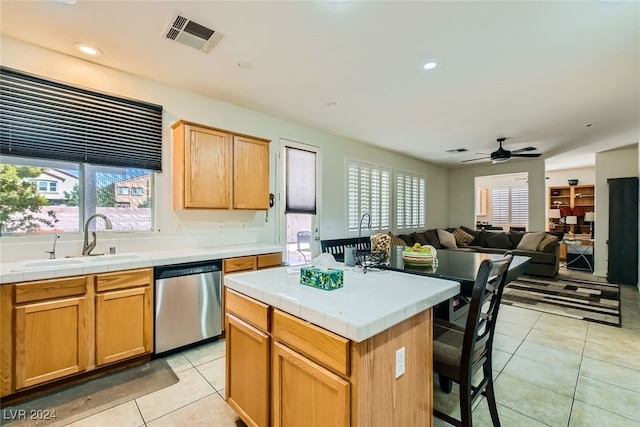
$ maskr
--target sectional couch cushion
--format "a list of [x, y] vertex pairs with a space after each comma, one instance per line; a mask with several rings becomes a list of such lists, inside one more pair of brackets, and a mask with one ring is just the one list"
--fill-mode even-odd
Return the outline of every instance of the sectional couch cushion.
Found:
[[398, 236], [400, 238], [405, 242], [407, 246], [412, 246], [416, 243], [412, 235], [408, 234], [402, 234]]
[[547, 234], [545, 234], [543, 238], [539, 244], [537, 248], [538, 251], [545, 251], [546, 247], [551, 244], [555, 242], [558, 242], [558, 237], [553, 235]]
[[411, 236], [416, 243], [420, 243], [420, 245], [427, 245], [428, 243], [423, 233], [419, 233], [415, 232], [411, 234]]
[[503, 232], [497, 233], [488, 233], [493, 235], [486, 238], [486, 247], [492, 248], [507, 249], [512, 249], [512, 243], [507, 233]]
[[510, 231], [509, 233], [509, 237], [512, 243], [512, 248], [516, 248], [519, 244], [525, 234], [525, 232], [515, 231]]
[[432, 229], [424, 232], [423, 234], [428, 244], [432, 246], [436, 249], [440, 249], [443, 247], [440, 243], [436, 229]]

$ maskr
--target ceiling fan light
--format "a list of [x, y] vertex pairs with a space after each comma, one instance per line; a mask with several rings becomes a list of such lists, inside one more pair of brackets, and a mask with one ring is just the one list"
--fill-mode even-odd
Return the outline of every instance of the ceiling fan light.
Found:
[[506, 157], [504, 158], [498, 158], [492, 159], [492, 164], [503, 163], [510, 159]]

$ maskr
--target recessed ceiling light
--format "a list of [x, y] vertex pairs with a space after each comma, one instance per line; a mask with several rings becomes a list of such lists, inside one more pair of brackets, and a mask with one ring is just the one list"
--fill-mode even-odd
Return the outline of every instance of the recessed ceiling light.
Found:
[[329, 107], [333, 107], [337, 106], [337, 103], [333, 101], [328, 101], [330, 102], [326, 102], [326, 106]]
[[78, 1], [76, 0], [56, 0], [57, 2], [67, 4], [74, 4]]
[[93, 56], [100, 56], [102, 53], [102, 51], [96, 47], [83, 43], [74, 43], [74, 48], [85, 54]]
[[235, 61], [235, 64], [238, 68], [243, 69], [250, 69], [253, 67], [251, 63], [249, 61], [240, 59]]
[[424, 62], [420, 65], [420, 69], [424, 71], [431, 71], [437, 68], [441, 65], [440, 61], [436, 59], [429, 59]]

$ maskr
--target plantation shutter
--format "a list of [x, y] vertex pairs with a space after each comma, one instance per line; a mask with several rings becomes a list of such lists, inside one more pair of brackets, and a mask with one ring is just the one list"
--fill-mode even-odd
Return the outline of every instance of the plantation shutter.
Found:
[[529, 205], [528, 200], [528, 187], [511, 187], [511, 224], [524, 225], [528, 224]]
[[349, 231], [358, 231], [361, 217], [367, 212], [371, 216], [371, 227], [375, 230], [389, 229], [390, 207], [390, 172], [387, 168], [350, 161], [347, 165], [347, 222]]
[[426, 187], [426, 181], [424, 177], [403, 172], [398, 172], [396, 176], [396, 225], [397, 229], [407, 229], [425, 227], [425, 209]]
[[157, 171], [162, 171], [162, 106], [100, 93], [34, 76], [0, 66], [0, 154], [7, 155], [86, 163], [97, 165], [136, 168]]
[[314, 215], [317, 213], [316, 182], [316, 153], [291, 147], [286, 147], [286, 194], [285, 213], [306, 214], [310, 214]]
[[492, 188], [492, 224], [509, 224], [509, 188]]

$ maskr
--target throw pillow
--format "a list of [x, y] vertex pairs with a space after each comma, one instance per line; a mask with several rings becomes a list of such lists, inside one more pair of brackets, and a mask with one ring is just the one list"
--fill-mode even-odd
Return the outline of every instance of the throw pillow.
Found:
[[388, 233], [391, 239], [390, 243], [392, 244], [390, 245], [401, 246], [406, 246], [406, 242], [404, 240], [397, 236], [396, 236], [392, 234], [394, 233], [390, 232]]
[[469, 228], [465, 226], [460, 226], [459, 228], [471, 235], [475, 238], [477, 238], [481, 232], [481, 230], [474, 230]]
[[407, 246], [413, 246], [414, 243], [416, 243], [412, 236], [408, 234], [402, 234], [398, 236], [400, 238], [404, 241]]
[[437, 229], [437, 233], [440, 244], [445, 248], [452, 249], [458, 248], [457, 247], [455, 238], [453, 234], [445, 230], [441, 229]]
[[504, 231], [500, 233], [489, 233], [492, 235], [486, 238], [486, 246], [490, 248], [505, 249], [509, 249], [512, 247], [512, 243], [508, 235]]
[[427, 242], [427, 244], [432, 246], [437, 249], [439, 249], [443, 247], [440, 243], [436, 229], [432, 229], [424, 232], [423, 235]]
[[558, 241], [558, 237], [553, 235], [547, 234], [545, 232], [545, 235], [539, 244], [537, 248], [538, 251], [545, 251], [546, 247], [549, 245]]
[[467, 246], [474, 240], [474, 236], [466, 232], [460, 228], [456, 228], [452, 234], [454, 235], [455, 240], [458, 247], [463, 246]]
[[422, 245], [426, 245], [428, 244], [422, 233], [419, 233], [415, 232], [411, 234], [411, 236], [414, 240], [416, 243], [420, 243]]
[[472, 246], [486, 247], [486, 239], [492, 235], [493, 233], [488, 232], [484, 230], [483, 229], [469, 245]]
[[514, 231], [510, 231], [509, 233], [509, 237], [512, 243], [512, 248], [516, 248], [518, 246], [522, 239], [525, 234], [525, 232]]
[[523, 237], [519, 244], [518, 243], [517, 249], [525, 250], [536, 251], [538, 246], [544, 237], [546, 233], [544, 232], [533, 232], [529, 233], [526, 233]]

